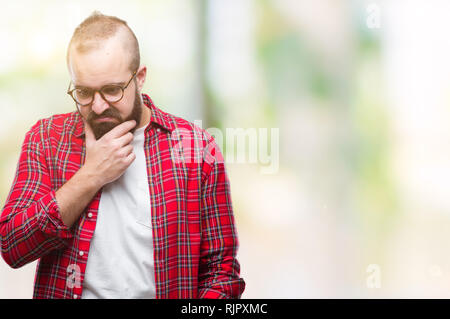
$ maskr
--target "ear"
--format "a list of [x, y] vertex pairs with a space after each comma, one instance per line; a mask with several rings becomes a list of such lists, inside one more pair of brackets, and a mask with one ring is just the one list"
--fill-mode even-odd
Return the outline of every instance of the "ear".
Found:
[[137, 86], [137, 88], [139, 92], [142, 91], [143, 86], [145, 82], [146, 77], [147, 69], [145, 65], [141, 65], [138, 70], [136, 74]]

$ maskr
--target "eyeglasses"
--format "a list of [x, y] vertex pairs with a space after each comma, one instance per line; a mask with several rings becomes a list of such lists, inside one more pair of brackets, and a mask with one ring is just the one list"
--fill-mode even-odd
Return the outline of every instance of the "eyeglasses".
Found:
[[97, 90], [91, 88], [87, 88], [82, 87], [71, 90], [70, 89], [72, 82], [69, 83], [67, 94], [69, 94], [78, 105], [83, 106], [89, 106], [93, 101], [97, 91], [105, 101], [112, 103], [118, 102], [123, 98], [124, 92], [138, 71], [136, 70], [126, 85], [122, 86], [113, 84], [106, 85]]

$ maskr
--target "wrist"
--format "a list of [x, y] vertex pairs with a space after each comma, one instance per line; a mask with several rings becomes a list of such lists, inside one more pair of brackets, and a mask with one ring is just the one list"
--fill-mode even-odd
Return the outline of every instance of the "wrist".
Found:
[[84, 164], [77, 173], [78, 174], [80, 178], [82, 183], [84, 183], [90, 188], [91, 188], [96, 191], [101, 188], [104, 184], [102, 181], [101, 176]]

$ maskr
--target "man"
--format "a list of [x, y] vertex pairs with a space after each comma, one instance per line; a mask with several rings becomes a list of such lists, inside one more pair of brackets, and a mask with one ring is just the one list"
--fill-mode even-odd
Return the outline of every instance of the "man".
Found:
[[35, 280], [34, 298], [240, 298], [246, 283], [239, 276], [240, 267], [236, 258], [238, 242], [231, 202], [229, 183], [220, 151], [210, 135], [188, 121], [164, 112], [155, 106], [148, 95], [140, 93], [146, 77], [146, 67], [140, 64], [139, 46], [134, 33], [123, 20], [95, 12], [77, 27], [68, 47], [67, 60], [71, 81], [68, 92], [76, 102], [77, 112], [57, 115], [38, 121], [26, 135], [13, 184], [0, 218], [0, 230], [3, 259], [15, 269], [39, 258]]

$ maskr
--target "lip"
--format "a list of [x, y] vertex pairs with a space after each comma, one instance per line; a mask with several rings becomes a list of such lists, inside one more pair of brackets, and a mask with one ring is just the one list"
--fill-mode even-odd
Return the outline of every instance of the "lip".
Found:
[[98, 122], [105, 122], [109, 121], [114, 120], [114, 118], [108, 117], [103, 117], [95, 120]]

